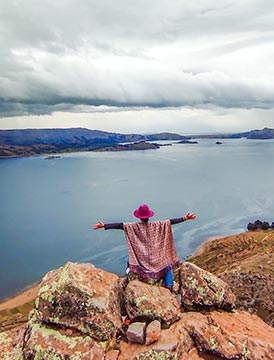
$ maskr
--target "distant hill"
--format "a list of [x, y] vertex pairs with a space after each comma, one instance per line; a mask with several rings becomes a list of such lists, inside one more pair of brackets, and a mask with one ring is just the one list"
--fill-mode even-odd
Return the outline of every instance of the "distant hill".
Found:
[[[69, 128], [67, 129], [31, 129], [9, 130], [0, 130], [0, 158], [27, 156], [52, 153], [83, 151], [120, 151], [137, 150], [156, 149], [160, 146], [152, 146], [146, 143], [160, 140], [177, 141], [181, 143], [197, 143], [189, 140], [201, 138], [218, 139], [227, 139], [240, 138], [244, 137], [248, 139], [274, 139], [274, 129], [266, 128], [259, 130], [252, 130], [247, 132], [228, 134], [197, 135], [185, 136], [174, 133], [165, 132], [146, 135], [140, 134], [125, 134], [80, 128]], [[136, 143], [132, 146], [121, 146], [120, 143]], [[142, 144], [137, 146], [136, 144], [141, 142]]]
[[274, 137], [274, 129], [269, 128], [265, 128], [260, 130], [258, 129], [253, 130], [245, 132], [238, 133], [224, 134], [201, 135], [191, 135], [191, 138], [207, 138], [218, 139], [233, 138], [237, 138], [258, 139], [263, 139], [261, 140], [269, 139], [273, 139]]
[[147, 135], [135, 134], [125, 134], [108, 132], [97, 130], [91, 130], [83, 128], [72, 128], [68, 129], [33, 129], [11, 130], [0, 130], [0, 144], [13, 145], [18, 145], [22, 146], [26, 145], [43, 144], [56, 144], [54, 145], [62, 144], [83, 145], [85, 146], [103, 143], [105, 144], [110, 143], [112, 144], [122, 142], [146, 141], [167, 140], [181, 140], [187, 138], [184, 136], [171, 133], [163, 133]]
[[[0, 130], [0, 157], [4, 158], [7, 157], [28, 156], [46, 153], [53, 153], [73, 151], [90, 151], [107, 149], [109, 151], [116, 151], [119, 143], [136, 143], [148, 141], [167, 140], [183, 140], [188, 138], [181, 135], [170, 133], [162, 133], [146, 135], [138, 134], [125, 134], [108, 132], [97, 130], [91, 130], [83, 128], [71, 128], [69, 129], [33, 129], [11, 130]], [[143, 150], [151, 148], [156, 148], [143, 143], [143, 145], [135, 147], [138, 150]], [[125, 146], [118, 148], [119, 151], [124, 150], [133, 150], [133, 147]]]

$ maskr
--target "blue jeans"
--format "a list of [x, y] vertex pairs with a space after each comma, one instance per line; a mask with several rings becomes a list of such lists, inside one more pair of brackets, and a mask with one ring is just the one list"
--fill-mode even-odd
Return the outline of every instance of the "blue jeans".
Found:
[[169, 288], [171, 288], [173, 285], [173, 274], [172, 267], [170, 266], [168, 271], [165, 276], [165, 286]]

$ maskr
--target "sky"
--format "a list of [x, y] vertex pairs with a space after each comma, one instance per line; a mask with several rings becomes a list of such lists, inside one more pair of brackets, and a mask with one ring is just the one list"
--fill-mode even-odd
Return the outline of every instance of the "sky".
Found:
[[244, 131], [264, 127], [274, 127], [274, 0], [197, 0], [192, 2], [188, 0], [99, 0], [0, 0], [0, 129], [29, 128], [81, 127], [108, 131], [148, 133], [158, 131], [178, 132], [183, 134]]

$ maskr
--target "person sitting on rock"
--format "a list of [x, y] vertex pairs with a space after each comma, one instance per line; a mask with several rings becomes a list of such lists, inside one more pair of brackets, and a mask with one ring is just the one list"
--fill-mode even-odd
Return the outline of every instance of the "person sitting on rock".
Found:
[[130, 280], [135, 278], [148, 283], [156, 284], [161, 279], [165, 279], [165, 286], [171, 290], [173, 285], [173, 274], [172, 270], [178, 267], [180, 263], [174, 241], [171, 226], [172, 225], [196, 218], [196, 214], [188, 213], [183, 217], [166, 220], [148, 221], [154, 214], [147, 204], [142, 204], [133, 213], [136, 218], [140, 219], [140, 222], [135, 222], [113, 223], [105, 224], [100, 221], [93, 226], [94, 231], [103, 227], [105, 230], [114, 229], [120, 229], [124, 231], [128, 247], [128, 264], [129, 272], [128, 276]]

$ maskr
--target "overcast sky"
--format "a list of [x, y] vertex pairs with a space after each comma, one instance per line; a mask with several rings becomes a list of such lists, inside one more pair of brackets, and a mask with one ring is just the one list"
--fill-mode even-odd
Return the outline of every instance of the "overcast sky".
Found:
[[194, 1], [184, 0], [57, 0], [0, 0], [0, 128], [53, 127], [74, 127], [78, 126], [112, 131], [131, 132], [172, 131], [187, 133], [248, 130], [253, 128], [274, 127], [274, 0], [198, 0]]

